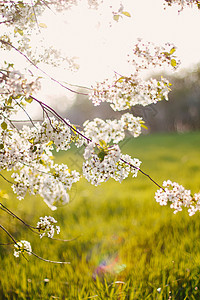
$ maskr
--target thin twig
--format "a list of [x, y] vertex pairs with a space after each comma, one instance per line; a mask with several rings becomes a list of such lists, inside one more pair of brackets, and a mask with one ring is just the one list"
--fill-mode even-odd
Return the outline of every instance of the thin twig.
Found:
[[29, 119], [31, 123], [34, 127], [36, 127], [31, 118], [27, 112], [19, 102], [14, 98], [13, 99], [20, 108], [22, 109]]
[[148, 177], [151, 181], [165, 192], [164, 188], [161, 186], [154, 180], [149, 176], [151, 175], [149, 175], [143, 171], [139, 168], [128, 162], [121, 158], [119, 159], [126, 164], [127, 164], [131, 167], [138, 170], [140, 172], [144, 175]]
[[0, 204], [0, 208], [11, 215], [12, 216], [19, 220], [21, 222], [26, 226], [28, 227], [33, 231], [32, 229], [37, 229], [37, 228], [28, 224], [15, 214], [5, 206], [1, 203]]
[[75, 132], [79, 135], [81, 136], [89, 142], [93, 142], [92, 141], [91, 139], [86, 137], [86, 136], [76, 129], [71, 125], [62, 117], [52, 108], [43, 102], [37, 99], [31, 95], [29, 95], [29, 97], [39, 103], [43, 108], [44, 111], [44, 108], [48, 109], [49, 111], [64, 123], [74, 132]]
[[1, 21], [0, 24], [1, 26], [1, 24], [10, 23], [14, 20], [12, 19], [10, 20]]
[[[0, 209], [1, 209], [13, 217], [17, 219], [30, 229], [31, 231], [39, 235], [40, 235], [40, 233], [35, 231], [36, 230], [37, 230], [40, 228], [38, 228], [26, 223], [26, 222], [15, 214], [4, 205], [1, 202], [0, 204]], [[64, 242], [70, 242], [75, 240], [79, 238], [80, 236], [77, 237], [72, 239], [67, 239], [69, 240], [63, 239], [51, 238], [51, 239]], [[51, 237], [45, 236], [43, 237], [49, 238]], [[34, 228], [35, 230], [33, 230]]]
[[17, 185], [15, 183], [8, 180], [5, 176], [0, 173], [0, 176], [6, 181], [11, 184]]
[[1, 227], [12, 240], [13, 240], [14, 244], [17, 244], [17, 242], [11, 234], [0, 224], [0, 229]]
[[10, 43], [0, 39], [0, 42], [5, 45], [7, 45], [14, 49], [15, 50], [21, 55], [31, 64], [39, 71], [41, 72], [46, 76], [56, 83], [60, 85], [62, 87], [66, 89], [71, 92], [82, 95], [88, 95], [88, 93], [84, 93], [73, 90], [66, 86], [62, 84], [62, 83], [51, 76], [43, 70], [40, 68], [29, 59], [27, 55], [26, 55]]
[[[41, 257], [35, 253], [26, 249], [22, 249], [28, 253], [33, 255], [39, 259], [43, 261], [57, 264], [70, 264], [70, 262], [54, 261], [46, 259], [45, 259]], [[7, 235], [11, 238], [14, 243], [15, 244], [19, 247], [20, 247], [14, 237], [9, 233], [5, 227], [0, 224], [0, 228], [2, 228]], [[24, 255], [23, 257], [25, 258]]]
[[[67, 82], [63, 80], [58, 81], [65, 84], [66, 84], [70, 86], [76, 87], [80, 89], [92, 90], [92, 88], [76, 84], [74, 84]], [[5, 73], [2, 73], [4, 72], [9, 72], [5, 69], [0, 69], [0, 71], [1, 74], [5, 75]], [[27, 70], [31, 73], [31, 77], [36, 78], [38, 78], [38, 76], [33, 74], [30, 70]], [[40, 79], [47, 79], [46, 77], [40, 76]], [[19, 73], [25, 76], [26, 74], [21, 72]], [[9, 77], [8, 75], [7, 77]], [[4, 71], [2, 72], [1, 71]]]
[[39, 120], [33, 120], [33, 118], [31, 122], [31, 120], [10, 120], [11, 122], [18, 123], [29, 123], [32, 122], [30, 123], [35, 122], [42, 122], [42, 120], [37, 119]]
[[18, 131], [17, 127], [13, 124], [11, 120], [2, 113], [2, 114], [4, 118], [5, 119], [10, 123], [12, 127], [16, 129]]
[[58, 264], [70, 264], [70, 262], [60, 261], [54, 261], [46, 259], [43, 258], [34, 253], [34, 252], [26, 250], [27, 249], [23, 249], [28, 253], [30, 253], [39, 259], [46, 262]]
[[[78, 236], [78, 237], [71, 239], [62, 239], [54, 238], [50, 238], [53, 240], [65, 242], [70, 242], [78, 239], [81, 235]], [[48, 236], [43, 236], [46, 237], [48, 238]]]
[[38, 28], [39, 33], [41, 33], [38, 22], [37, 17], [35, 10], [35, 8], [32, 0], [31, 1], [31, 5], [32, 7], [35, 20], [36, 23]]

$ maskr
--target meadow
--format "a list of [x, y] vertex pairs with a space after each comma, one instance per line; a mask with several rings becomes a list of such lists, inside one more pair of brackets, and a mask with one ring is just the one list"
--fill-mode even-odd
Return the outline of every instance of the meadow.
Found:
[[[169, 206], [162, 207], [155, 201], [154, 197], [157, 187], [145, 176], [140, 173], [137, 178], [129, 178], [120, 184], [112, 180], [95, 188], [83, 179], [70, 193], [71, 203], [52, 212], [39, 197], [27, 197], [20, 202], [11, 191], [9, 184], [1, 178], [0, 187], [7, 193], [8, 197], [1, 192], [2, 197], [1, 202], [23, 219], [29, 224], [36, 225], [39, 216], [52, 215], [57, 221], [62, 230], [58, 237], [71, 240], [67, 242], [40, 238], [29, 230], [20, 222], [1, 211], [1, 224], [7, 228], [18, 240], [24, 239], [30, 241], [33, 251], [44, 258], [61, 261], [69, 261], [70, 265], [58, 265], [44, 262], [33, 256], [26, 256], [27, 260], [22, 257], [17, 259], [13, 255], [13, 245], [0, 246], [0, 299], [67, 299], [71, 300], [102, 299], [114, 299], [118, 300], [129, 299], [200, 299], [200, 212], [190, 218], [186, 210], [175, 215]], [[141, 169], [148, 174], [160, 184], [165, 180], [170, 179], [181, 184], [194, 193], [200, 191], [200, 131], [181, 134], [158, 134], [142, 136], [136, 139], [128, 140], [122, 146], [123, 152], [138, 158], [142, 161]], [[80, 154], [72, 149], [68, 154], [62, 153], [56, 156], [57, 161], [67, 163], [71, 169], [76, 168], [81, 168]], [[10, 243], [8, 236], [1, 230], [0, 243]]]

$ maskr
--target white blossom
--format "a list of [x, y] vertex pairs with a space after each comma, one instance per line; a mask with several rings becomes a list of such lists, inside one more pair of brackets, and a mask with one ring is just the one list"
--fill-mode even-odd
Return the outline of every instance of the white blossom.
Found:
[[14, 244], [15, 249], [14, 250], [14, 256], [18, 258], [20, 254], [27, 253], [30, 255], [31, 255], [32, 250], [31, 245], [28, 241], [24, 240], [20, 240], [22, 241], [15, 243], [17, 244]]
[[157, 202], [161, 205], [167, 205], [169, 201], [170, 205], [170, 208], [174, 209], [174, 213], [176, 213], [180, 211], [182, 211], [183, 207], [187, 207], [189, 215], [191, 216], [200, 210], [200, 194], [195, 194], [193, 197], [190, 190], [186, 190], [183, 186], [178, 184], [178, 183], [168, 180], [163, 182], [163, 190], [161, 187], [155, 194], [155, 198]]
[[160, 81], [152, 78], [146, 80], [141, 76], [142, 72], [150, 67], [156, 67], [166, 65], [175, 69], [177, 69], [180, 63], [176, 58], [174, 54], [176, 50], [175, 46], [169, 43], [162, 47], [156, 46], [152, 43], [143, 43], [140, 39], [134, 47], [133, 51], [128, 57], [128, 62], [133, 65], [134, 72], [130, 75], [122, 75], [115, 73], [113, 79], [107, 79], [102, 82], [97, 82], [95, 86], [93, 86], [89, 98], [93, 103], [94, 105], [98, 105], [102, 102], [108, 102], [114, 111], [122, 111], [138, 104], [145, 106], [163, 100], [163, 99], [168, 100], [168, 94], [170, 90], [170, 84], [168, 80], [162, 77]]
[[168, 6], [171, 6], [175, 4], [180, 6], [180, 8], [181, 6], [180, 11], [184, 9], [184, 7], [188, 6], [192, 7], [193, 5], [197, 5], [198, 8], [200, 8], [199, 5], [199, 1], [195, 0], [164, 0]]
[[83, 174], [86, 179], [94, 185], [96, 186], [103, 182], [107, 181], [109, 178], [113, 178], [117, 181], [121, 182], [123, 180], [128, 177], [128, 176], [131, 171], [133, 177], [136, 177], [138, 172], [139, 168], [141, 162], [137, 159], [133, 159], [128, 155], [122, 155], [120, 149], [118, 145], [103, 148], [91, 143], [86, 147], [84, 155], [86, 160], [83, 164]]
[[107, 144], [112, 142], [117, 144], [125, 138], [125, 132], [126, 130], [130, 132], [134, 137], [138, 137], [141, 133], [141, 129], [142, 125], [144, 122], [141, 117], [136, 117], [129, 113], [126, 113], [121, 116], [121, 119], [117, 120], [118, 119], [112, 120], [104, 120], [97, 118], [91, 121], [87, 121], [83, 124], [84, 128], [84, 135], [92, 140], [93, 142], [98, 143], [102, 141], [103, 141]]
[[18, 196], [19, 199], [24, 198], [27, 192], [28, 192], [34, 195], [39, 194], [52, 209], [55, 209], [57, 204], [65, 204], [69, 202], [69, 197], [68, 192], [71, 188], [73, 183], [77, 182], [80, 177], [79, 173], [76, 171], [70, 171], [67, 165], [63, 164], [54, 164], [52, 151], [54, 145], [57, 151], [60, 150], [66, 150], [70, 148], [71, 138], [70, 129], [61, 122], [59, 122], [53, 118], [45, 119], [42, 125], [38, 123], [31, 127], [25, 126], [20, 130], [13, 128], [10, 131], [10, 126], [7, 122], [7, 129], [4, 130], [0, 129], [0, 170], [4, 170], [4, 169], [12, 171], [12, 178], [14, 179], [13, 190]]
[[60, 231], [60, 227], [55, 225], [57, 222], [53, 217], [49, 216], [50, 217], [45, 216], [46, 217], [40, 217], [40, 221], [37, 224], [37, 228], [40, 233], [40, 238], [44, 237], [46, 235], [51, 238], [53, 238], [56, 229], [56, 231], [58, 235]]

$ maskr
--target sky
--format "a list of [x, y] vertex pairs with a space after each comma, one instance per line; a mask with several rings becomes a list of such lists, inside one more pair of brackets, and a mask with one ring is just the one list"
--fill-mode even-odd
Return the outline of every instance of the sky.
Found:
[[[67, 11], [63, 17], [52, 16], [51, 11], [45, 18], [45, 23], [47, 23], [47, 28], [42, 31], [46, 33], [46, 38], [55, 45], [64, 49], [67, 54], [78, 57], [77, 62], [81, 63], [80, 74], [86, 78], [97, 78], [106, 73], [108, 68], [118, 67], [126, 58], [126, 54], [131, 50], [131, 46], [138, 37], [148, 41], [152, 41], [159, 44], [167, 42], [173, 42], [178, 48], [177, 54], [179, 55], [183, 66], [187, 67], [196, 62], [200, 61], [200, 39], [199, 35], [200, 21], [200, 12], [195, 8], [187, 8], [179, 14], [177, 6], [173, 7], [168, 7], [164, 10], [162, 0], [144, 0], [140, 1], [134, 0], [124, 0], [124, 10], [126, 10], [131, 14], [131, 18], [125, 17], [117, 23], [112, 20], [112, 16], [108, 14], [104, 11], [100, 17], [95, 10], [89, 10], [84, 6], [74, 7], [71, 11]], [[108, 26], [111, 20], [113, 26]]]
[[[37, 39], [43, 37], [48, 48], [52, 45], [56, 48], [61, 49], [66, 56], [71, 57], [75, 57], [75, 61], [81, 66], [77, 72], [72, 72], [67, 69], [67, 64], [63, 64], [57, 68], [53, 68], [43, 65], [40, 66], [54, 78], [71, 83], [90, 87], [94, 82], [102, 80], [113, 75], [113, 71], [123, 74], [131, 73], [131, 66], [127, 64], [127, 54], [131, 51], [132, 45], [136, 42], [137, 38], [141, 38], [145, 41], [150, 41], [156, 44], [161, 45], [167, 42], [172, 42], [177, 46], [177, 50], [176, 54], [181, 61], [181, 68], [190, 68], [200, 61], [200, 11], [196, 7], [192, 8], [185, 8], [182, 12], [178, 13], [178, 6], [164, 8], [162, 0], [123, 0], [124, 10], [131, 14], [130, 18], [125, 16], [116, 23], [112, 18], [111, 10], [107, 10], [104, 6], [98, 11], [86, 8], [85, 0], [81, 0], [82, 5], [76, 6], [62, 14], [60, 14], [47, 10], [45, 14], [38, 18], [38, 22], [46, 24], [45, 28], [41, 27], [38, 35], [34, 42], [39, 48], [39, 43]], [[42, 88], [39, 95], [50, 102], [56, 97], [60, 97], [66, 94], [65, 90], [47, 79], [42, 82]], [[116, 4], [116, 10], [120, 5], [120, 0], [110, 0]], [[67, 93], [68, 98], [73, 100], [75, 95]], [[18, 62], [21, 63], [22, 58], [18, 57]]]
[[[96, 81], [100, 81], [107, 77], [112, 76], [113, 71], [124, 73], [132, 71], [127, 63], [127, 53], [131, 51], [131, 47], [138, 38], [142, 38], [146, 41], [150, 41], [160, 45], [166, 42], [173, 42], [177, 47], [177, 56], [181, 61], [181, 68], [190, 68], [200, 61], [200, 37], [199, 33], [200, 25], [200, 12], [196, 7], [192, 8], [185, 8], [182, 12], [178, 13], [178, 6], [164, 8], [162, 0], [123, 0], [124, 10], [131, 14], [131, 18], [125, 17], [116, 22], [112, 19], [112, 15], [104, 9], [99, 12], [87, 8], [84, 4], [80, 6], [76, 7], [62, 15], [55, 14], [49, 11], [39, 20], [47, 25], [47, 28], [41, 28], [41, 33], [47, 42], [47, 46], [51, 44], [61, 49], [68, 57], [75, 57], [75, 61], [81, 66], [78, 72], [70, 72], [62, 67], [57, 69], [45, 68], [49, 73], [58, 79], [75, 84], [90, 86]], [[56, 93], [66, 93], [61, 91], [59, 87], [54, 86], [52, 96]], [[42, 92], [45, 96], [50, 88], [45, 87], [50, 83], [46, 83]]]

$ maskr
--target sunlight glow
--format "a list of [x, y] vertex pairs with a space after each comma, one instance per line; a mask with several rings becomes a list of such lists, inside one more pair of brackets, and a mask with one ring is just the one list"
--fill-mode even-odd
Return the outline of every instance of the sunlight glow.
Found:
[[[180, 58], [182, 62], [182, 67], [188, 67], [195, 63], [199, 62], [200, 45], [200, 41], [196, 35], [197, 31], [196, 29], [200, 27], [200, 13], [198, 10], [187, 8], [179, 14], [176, 6], [164, 9], [162, 0], [150, 0], [136, 1], [126, 0], [126, 10], [130, 12], [132, 18], [124, 18], [118, 22], [113, 21], [108, 12], [104, 11], [89, 10], [84, 4], [74, 8], [62, 15], [62, 17], [54, 15], [54, 17], [50, 11], [46, 16], [47, 29], [42, 30], [45, 34], [47, 40], [55, 46], [61, 48], [68, 56], [75, 57], [75, 59], [80, 65], [80, 70], [75, 74], [69, 74], [63, 71], [63, 76], [70, 77], [72, 81], [81, 84], [90, 84], [97, 80], [102, 80], [106, 77], [111, 75], [113, 71], [123, 72], [130, 71], [130, 67], [128, 67], [126, 54], [131, 50], [131, 45], [135, 42], [138, 37], [160, 44], [167, 42], [173, 42], [177, 47], [177, 54]], [[61, 74], [60, 69], [57, 73]]]

